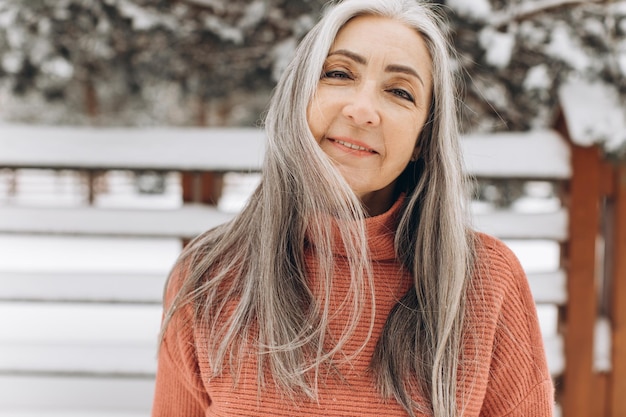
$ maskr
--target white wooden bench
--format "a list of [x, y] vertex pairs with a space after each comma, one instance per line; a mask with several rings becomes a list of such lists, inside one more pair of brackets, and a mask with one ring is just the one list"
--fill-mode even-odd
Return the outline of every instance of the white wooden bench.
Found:
[[[161, 312], [160, 302], [166, 271], [73, 271], [51, 272], [36, 267], [38, 254], [33, 252], [31, 269], [0, 271], [0, 416], [148, 416], [151, 405], [157, 336]], [[263, 150], [263, 132], [249, 129], [159, 129], [155, 130], [95, 129], [0, 126], [0, 169], [34, 168], [64, 170], [104, 171], [113, 169], [139, 171], [255, 172], [260, 168]], [[26, 236], [35, 237], [68, 236], [76, 238], [134, 239], [139, 244], [156, 240], [188, 239], [232, 216], [211, 206], [188, 203], [172, 209], [109, 209], [91, 206], [79, 207], [30, 207], [0, 206], [0, 236], [11, 237]], [[467, 137], [462, 141], [469, 173], [479, 178], [567, 181], [571, 175], [569, 147], [558, 134], [551, 131]], [[546, 214], [491, 210], [476, 213], [476, 227], [515, 244], [533, 239], [560, 244], [568, 240], [568, 215], [564, 207]], [[561, 269], [537, 271], [530, 268], [529, 278], [542, 320], [551, 371], [556, 378], [564, 371], [563, 340], [557, 330], [558, 307], [567, 304], [566, 273]]]

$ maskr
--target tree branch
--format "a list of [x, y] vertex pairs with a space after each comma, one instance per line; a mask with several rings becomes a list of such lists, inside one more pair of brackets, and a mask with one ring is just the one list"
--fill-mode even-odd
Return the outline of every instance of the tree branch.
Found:
[[512, 22], [524, 20], [541, 13], [564, 7], [581, 5], [586, 4], [596, 4], [607, 3], [611, 0], [538, 0], [540, 1], [527, 2], [514, 6], [507, 10], [500, 12], [493, 13], [492, 17], [489, 20], [489, 24], [497, 28], [500, 28], [507, 25]]

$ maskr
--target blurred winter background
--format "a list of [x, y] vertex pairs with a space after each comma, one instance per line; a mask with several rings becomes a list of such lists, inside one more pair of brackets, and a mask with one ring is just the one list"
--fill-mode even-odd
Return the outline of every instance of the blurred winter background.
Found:
[[[0, 0], [0, 124], [57, 125], [112, 127], [202, 126], [207, 127], [259, 127], [272, 88], [302, 36], [314, 25], [326, 1], [317, 0]], [[450, 36], [458, 52], [457, 73], [465, 86], [459, 98], [463, 133], [514, 131], [553, 128], [565, 102], [594, 103], [583, 111], [576, 138], [584, 144], [599, 143], [609, 158], [626, 160], [626, 0], [448, 0], [437, 2], [449, 21]], [[88, 180], [79, 172], [0, 169], [0, 205], [39, 205], [172, 208], [181, 205], [179, 176], [139, 176], [125, 172], [110, 172], [92, 183], [92, 193], [84, 192]], [[0, 270], [129, 271], [165, 274], [181, 247], [176, 241], [93, 240], [88, 246], [85, 239], [0, 235]], [[558, 185], [544, 182], [493, 181], [476, 184], [477, 206], [511, 207], [523, 210], [554, 210], [560, 206]], [[512, 242], [519, 254], [526, 254], [526, 267], [541, 269], [559, 267], [559, 247], [555, 244]], [[258, 179], [230, 173], [220, 205], [225, 211], [236, 211]]]

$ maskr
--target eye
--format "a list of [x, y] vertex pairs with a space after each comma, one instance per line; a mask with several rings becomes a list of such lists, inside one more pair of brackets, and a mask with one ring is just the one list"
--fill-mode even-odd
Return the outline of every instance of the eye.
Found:
[[407, 91], [403, 89], [401, 89], [395, 88], [397, 89], [393, 89], [387, 90], [396, 96], [403, 99], [408, 101], [414, 103], [415, 101], [412, 95]]
[[322, 78], [343, 79], [352, 79], [352, 75], [347, 72], [342, 70], [331, 70], [323, 73]]

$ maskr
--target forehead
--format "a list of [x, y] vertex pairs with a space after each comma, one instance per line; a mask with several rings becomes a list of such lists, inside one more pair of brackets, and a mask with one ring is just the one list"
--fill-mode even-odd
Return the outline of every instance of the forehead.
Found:
[[430, 55], [423, 36], [415, 29], [397, 20], [385, 17], [370, 15], [363, 15], [351, 19], [339, 30], [331, 48], [330, 52], [341, 49], [346, 49], [359, 54], [367, 58], [381, 58], [399, 64], [411, 65], [430, 72], [432, 65]]

